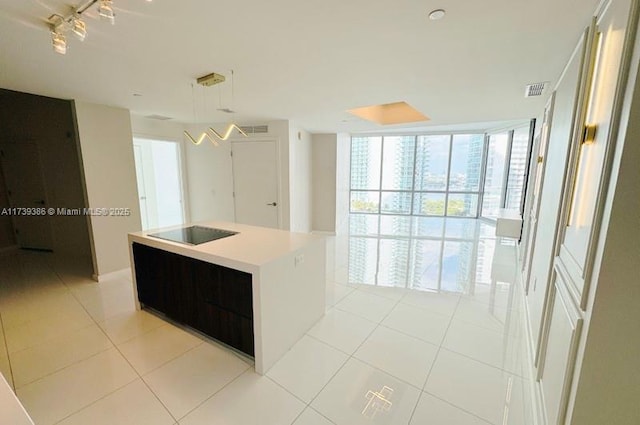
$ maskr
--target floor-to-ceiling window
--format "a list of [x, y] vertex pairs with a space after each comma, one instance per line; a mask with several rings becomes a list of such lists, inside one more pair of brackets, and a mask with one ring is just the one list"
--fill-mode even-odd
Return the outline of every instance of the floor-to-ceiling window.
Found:
[[502, 132], [504, 133], [491, 134], [488, 139], [487, 157], [485, 179], [481, 214], [483, 217], [494, 218], [498, 216], [499, 210], [504, 206], [505, 186], [505, 177], [508, 171], [508, 160], [511, 132]]
[[486, 168], [481, 211], [481, 217], [494, 218], [498, 216], [501, 209], [507, 209], [515, 212], [522, 213], [522, 204], [524, 196], [525, 184], [530, 152], [531, 138], [531, 129], [530, 124], [509, 130], [490, 134], [488, 138], [486, 161]]
[[478, 217], [485, 138], [484, 134], [448, 134], [444, 135], [353, 137], [351, 147], [351, 213], [361, 214], [423, 216]]

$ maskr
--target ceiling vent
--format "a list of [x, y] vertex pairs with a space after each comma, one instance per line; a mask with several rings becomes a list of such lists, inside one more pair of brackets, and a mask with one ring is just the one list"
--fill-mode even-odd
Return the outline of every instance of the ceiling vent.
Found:
[[165, 116], [154, 114], [146, 116], [146, 118], [163, 121], [170, 120], [173, 118]]
[[536, 83], [527, 85], [525, 91], [525, 97], [529, 98], [530, 97], [539, 97], [546, 93], [546, 89], [548, 85], [548, 82], [543, 82], [539, 83]]
[[268, 125], [260, 125], [256, 126], [240, 126], [240, 129], [246, 133], [247, 134], [264, 134], [268, 133]]

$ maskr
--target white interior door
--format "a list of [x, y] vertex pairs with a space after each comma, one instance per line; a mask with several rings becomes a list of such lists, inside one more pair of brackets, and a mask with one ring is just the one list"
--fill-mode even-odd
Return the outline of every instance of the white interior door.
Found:
[[236, 222], [245, 224], [275, 228], [279, 228], [278, 180], [277, 154], [275, 141], [262, 141], [258, 142], [233, 142], [232, 147], [234, 190], [235, 216]]
[[18, 244], [21, 248], [47, 250], [53, 250], [52, 230], [50, 217], [46, 211], [48, 207], [41, 161], [37, 145], [33, 143], [16, 143], [0, 145], [1, 158], [10, 206], [21, 210], [12, 215], [14, 228]]

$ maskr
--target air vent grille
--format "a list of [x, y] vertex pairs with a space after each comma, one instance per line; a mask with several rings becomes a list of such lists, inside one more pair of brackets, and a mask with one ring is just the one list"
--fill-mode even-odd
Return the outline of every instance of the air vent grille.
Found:
[[260, 125], [256, 126], [240, 126], [240, 127], [245, 133], [250, 134], [263, 134], [268, 133], [268, 125]]
[[165, 116], [154, 114], [152, 115], [150, 115], [146, 116], [146, 118], [163, 121], [170, 120], [173, 118]]
[[525, 95], [525, 97], [538, 97], [543, 95], [545, 91], [547, 83], [545, 82], [541, 82], [543, 83], [538, 83], [530, 84], [526, 86]]

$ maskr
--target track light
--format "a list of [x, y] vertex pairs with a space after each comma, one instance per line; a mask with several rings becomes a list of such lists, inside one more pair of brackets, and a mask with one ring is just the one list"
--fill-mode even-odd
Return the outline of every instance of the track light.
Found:
[[67, 47], [67, 33], [72, 32], [80, 41], [84, 41], [87, 35], [87, 26], [82, 17], [84, 13], [97, 4], [97, 11], [100, 18], [113, 24], [115, 23], [115, 15], [113, 7], [113, 0], [84, 0], [81, 4], [71, 8], [70, 14], [62, 15], [57, 13], [50, 16], [48, 20], [48, 26], [52, 35], [52, 42], [54, 50], [58, 53], [65, 54]]
[[74, 16], [72, 20], [72, 25], [71, 30], [74, 34], [80, 41], [84, 41], [87, 35], [86, 26], [85, 22], [81, 20], [78, 16]]
[[107, 21], [109, 21], [112, 25], [115, 24], [115, 16], [112, 5], [112, 0], [100, 0], [100, 5], [98, 9], [98, 13], [100, 17]]
[[62, 55], [66, 54], [67, 50], [67, 45], [66, 38], [63, 34], [55, 33], [57, 32], [52, 32], [52, 45], [55, 52]]

